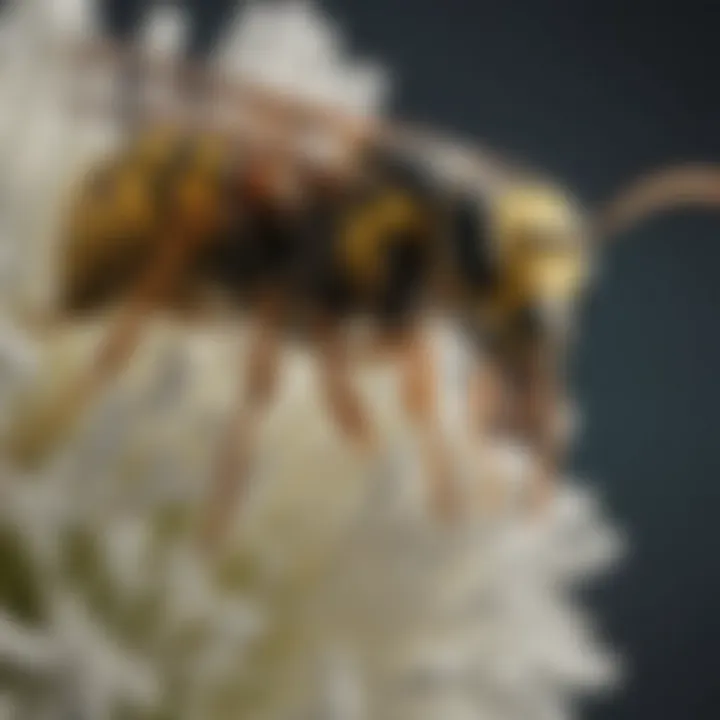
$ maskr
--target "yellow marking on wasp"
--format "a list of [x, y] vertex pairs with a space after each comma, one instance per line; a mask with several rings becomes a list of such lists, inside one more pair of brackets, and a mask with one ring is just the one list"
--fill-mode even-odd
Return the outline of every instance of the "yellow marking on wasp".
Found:
[[395, 191], [364, 204], [349, 216], [342, 231], [342, 255], [352, 277], [366, 288], [376, 287], [382, 280], [385, 256], [385, 251], [398, 233], [406, 233], [409, 239], [414, 231], [422, 228], [423, 217], [417, 202], [407, 193]]

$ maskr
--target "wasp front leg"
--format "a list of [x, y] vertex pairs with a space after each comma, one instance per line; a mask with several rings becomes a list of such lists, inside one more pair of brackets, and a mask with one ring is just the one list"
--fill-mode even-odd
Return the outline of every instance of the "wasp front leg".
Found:
[[558, 362], [551, 343], [541, 341], [529, 343], [520, 351], [501, 358], [496, 362], [497, 376], [503, 387], [504, 400], [499, 429], [515, 441], [523, 444], [530, 453], [531, 463], [528, 492], [530, 506], [535, 510], [543, 510], [553, 498], [564, 453], [564, 439], [561, 432], [562, 408], [561, 386], [558, 381]]
[[532, 507], [541, 510], [552, 501], [565, 450], [563, 433], [561, 431], [562, 407], [560, 390], [556, 375], [556, 368], [552, 357], [545, 347], [538, 347], [528, 354], [524, 369], [523, 386], [518, 397], [518, 407], [520, 424], [535, 455], [535, 468], [530, 497]]
[[476, 443], [482, 455], [478, 460], [482, 473], [480, 486], [472, 488], [483, 510], [494, 511], [501, 507], [507, 498], [507, 486], [497, 474], [493, 472], [492, 452], [493, 444], [500, 440], [509, 427], [511, 403], [510, 390], [507, 379], [500, 364], [491, 357], [476, 358], [468, 379], [467, 394], [467, 420], [469, 424], [469, 437]]

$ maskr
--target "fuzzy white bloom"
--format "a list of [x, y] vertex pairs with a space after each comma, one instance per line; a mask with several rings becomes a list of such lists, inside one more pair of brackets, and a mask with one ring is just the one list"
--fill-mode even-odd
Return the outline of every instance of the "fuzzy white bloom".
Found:
[[[199, 435], [197, 417], [222, 419], [233, 391], [239, 346], [225, 331], [186, 338], [179, 332], [157, 332], [139, 355], [133, 369], [87, 423], [52, 478], [73, 502], [8, 502], [5, 506], [24, 530], [31, 548], [52, 548], [52, 542], [31, 540], [39, 532], [62, 538], [64, 527], [86, 528], [115, 590], [117, 601], [130, 607], [152, 590], [163, 600], [152, 641], [143, 646], [137, 661], [147, 663], [161, 683], [177, 671], [185, 678], [182, 697], [193, 718], [206, 717], [230, 684], [238, 690], [233, 711], [259, 718], [316, 717], [391, 720], [456, 717], [483, 711], [492, 720], [556, 717], [543, 714], [611, 681], [618, 667], [595, 640], [592, 619], [584, 615], [573, 593], [577, 582], [604, 569], [617, 554], [619, 538], [604, 522], [591, 493], [568, 484], [545, 517], [530, 522], [521, 502], [529, 474], [528, 460], [519, 449], [498, 446], [479, 453], [469, 437], [455, 443], [458, 466], [466, 469], [466, 511], [460, 523], [446, 527], [430, 514], [415, 440], [402, 418], [395, 369], [367, 368], [357, 380], [388, 445], [376, 460], [360, 462], [327, 419], [317, 393], [310, 356], [288, 348], [279, 398], [263, 429], [251, 495], [240, 508], [223, 581], [193, 551], [193, 517], [197, 517], [198, 487], [210, 474], [217, 423]], [[74, 662], [92, 664], [100, 674], [87, 682], [100, 685], [92, 700], [113, 706], [101, 668], [124, 658], [123, 637], [110, 614], [104, 639], [91, 630], [75, 633]], [[152, 390], [166, 381], [164, 362], [176, 362], [172, 348], [189, 359], [183, 386], [172, 398]], [[169, 656], [157, 649], [178, 643], [189, 626], [204, 638], [191, 657]], [[90, 331], [65, 340], [79, 362], [95, 339]], [[446, 331], [436, 332], [437, 352], [455, 367], [446, 377], [458, 378]], [[184, 530], [158, 535], [167, 512], [181, 514]], [[166, 472], [179, 482], [173, 495], [157, 491]], [[448, 403], [446, 421], [460, 425], [461, 403]], [[158, 423], [172, 428], [148, 445], [147, 432]], [[68, 579], [56, 570], [45, 577], [64, 588]], [[184, 483], [178, 468], [196, 468]], [[24, 482], [16, 487], [17, 499], [29, 492]], [[44, 553], [44, 568], [59, 561]], [[93, 595], [93, 580], [78, 590]], [[131, 684], [112, 691], [140, 692]], [[158, 451], [164, 463], [147, 462]], [[99, 619], [87, 617], [88, 628], [96, 627]], [[124, 397], [124, 413], [114, 402]], [[486, 499], [496, 498], [490, 513]]]
[[387, 71], [374, 64], [352, 58], [345, 48], [342, 35], [339, 30], [314, 4], [300, 0], [270, 0], [266, 2], [252, 2], [244, 6], [218, 53], [219, 61], [230, 73], [262, 83], [273, 89], [359, 114], [373, 114], [379, 112], [385, 100], [388, 88]]
[[184, 11], [179, 7], [171, 5], [160, 5], [152, 8], [144, 26], [142, 36], [142, 44], [149, 53], [158, 55], [164, 58], [174, 56], [182, 50], [187, 34], [188, 26], [187, 17]]
[[97, 4], [91, 0], [45, 0], [42, 4], [44, 14], [47, 18], [52, 30], [53, 36], [58, 39], [68, 42], [91, 38], [97, 31]]

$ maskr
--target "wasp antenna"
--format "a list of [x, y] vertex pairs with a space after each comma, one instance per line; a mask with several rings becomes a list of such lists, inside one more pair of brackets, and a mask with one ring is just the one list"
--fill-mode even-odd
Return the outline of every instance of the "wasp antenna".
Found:
[[649, 173], [629, 185], [602, 208], [596, 217], [597, 236], [603, 239], [612, 239], [636, 224], [655, 214], [682, 207], [720, 207], [720, 165], [706, 164], [687, 164]]

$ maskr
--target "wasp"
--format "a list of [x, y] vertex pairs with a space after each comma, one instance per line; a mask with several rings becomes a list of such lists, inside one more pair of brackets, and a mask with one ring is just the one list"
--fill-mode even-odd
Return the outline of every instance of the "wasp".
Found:
[[[289, 329], [303, 333], [316, 347], [324, 398], [340, 429], [363, 450], [373, 449], [379, 441], [352, 386], [352, 354], [347, 332], [352, 320], [368, 320], [383, 343], [392, 344], [404, 366], [403, 398], [408, 413], [424, 437], [430, 465], [448, 466], [439, 447], [435, 381], [420, 321], [430, 309], [452, 314], [490, 343], [502, 366], [511, 367], [517, 402], [528, 407], [537, 383], [529, 378], [531, 347], [554, 342], [543, 322], [544, 303], [568, 304], [582, 281], [586, 259], [576, 223], [565, 197], [546, 188], [514, 188], [485, 203], [465, 193], [448, 193], [406, 160], [385, 152], [368, 152], [342, 176], [210, 133], [194, 134], [163, 128], [141, 135], [90, 169], [68, 209], [62, 241], [59, 305], [62, 316], [75, 318], [119, 302], [119, 313], [78, 387], [69, 387], [67, 401], [34, 425], [30, 440], [53, 441], [72, 428], [72, 421], [130, 357], [140, 339], [144, 315], [164, 306], [179, 310], [192, 306], [209, 290], [224, 295], [248, 317], [253, 339], [242, 369], [242, 393], [218, 454], [218, 507], [226, 509], [234, 480], [249, 468], [258, 418], [273, 398], [282, 335]], [[27, 442], [21, 450], [27, 457], [44, 449]], [[437, 480], [437, 494], [447, 493], [446, 484]], [[538, 411], [534, 423], [539, 428], [545, 420]]]
[[72, 319], [115, 303], [119, 309], [87, 372], [62, 401], [22, 428], [13, 442], [15, 456], [29, 460], [45, 455], [98, 393], [123, 367], [140, 341], [145, 315], [160, 308], [185, 309], [220, 295], [242, 310], [251, 331], [250, 351], [239, 370], [241, 391], [218, 451], [209, 528], [221, 529], [251, 466], [258, 419], [272, 401], [283, 334], [292, 329], [316, 348], [323, 396], [340, 429], [364, 452], [372, 451], [380, 442], [352, 385], [352, 353], [348, 333], [349, 322], [361, 319], [371, 323], [382, 346], [391, 346], [403, 367], [403, 399], [408, 415], [421, 435], [437, 507], [445, 510], [458, 503], [448, 479], [451, 472], [437, 417], [437, 379], [422, 328], [422, 319], [431, 311], [453, 317], [492, 358], [474, 380], [474, 413], [479, 432], [508, 431], [527, 440], [538, 456], [537, 497], [546, 498], [563, 451], [555, 423], [563, 389], [561, 370], [571, 312], [589, 277], [597, 227], [607, 235], [651, 210], [706, 192], [708, 179], [689, 172], [644, 184], [621, 196], [599, 222], [591, 222], [567, 193], [553, 184], [522, 175], [483, 192], [464, 186], [448, 187], [417, 166], [412, 158], [381, 144], [361, 143], [338, 168], [300, 158], [277, 142], [246, 141], [218, 132], [189, 132], [170, 126], [140, 134], [90, 170], [70, 205], [63, 231], [59, 299], [60, 313]]

